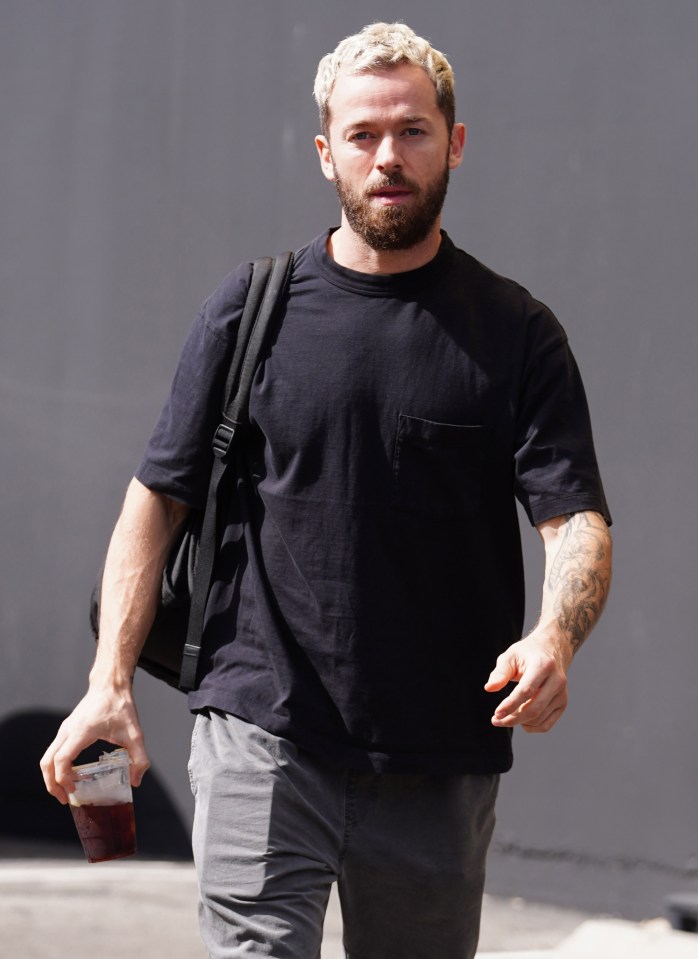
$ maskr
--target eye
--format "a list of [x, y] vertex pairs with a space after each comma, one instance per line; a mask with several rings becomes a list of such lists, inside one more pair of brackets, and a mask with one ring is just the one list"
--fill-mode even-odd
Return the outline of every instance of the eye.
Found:
[[371, 138], [371, 134], [366, 131], [359, 131], [351, 135], [350, 139], [354, 141], [363, 141], [367, 140]]
[[407, 128], [404, 132], [405, 135], [409, 137], [415, 137], [423, 135], [424, 131], [422, 129], [414, 127], [410, 127], [412, 128]]

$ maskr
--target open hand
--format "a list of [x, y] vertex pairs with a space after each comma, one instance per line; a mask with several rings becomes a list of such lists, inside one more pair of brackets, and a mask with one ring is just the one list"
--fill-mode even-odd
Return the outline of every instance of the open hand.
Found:
[[529, 636], [514, 644], [498, 657], [496, 665], [484, 687], [487, 692], [497, 692], [511, 682], [517, 682], [517, 687], [497, 706], [491, 721], [494, 726], [506, 728], [520, 726], [528, 732], [547, 732], [555, 725], [566, 708], [568, 702], [567, 679], [566, 673], [572, 654], [565, 655], [552, 641], [537, 636], [535, 630]]

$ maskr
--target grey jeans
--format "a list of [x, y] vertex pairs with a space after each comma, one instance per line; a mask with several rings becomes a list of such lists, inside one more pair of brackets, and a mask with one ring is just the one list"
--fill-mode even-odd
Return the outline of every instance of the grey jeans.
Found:
[[331, 767], [288, 742], [232, 716], [212, 710], [196, 716], [189, 769], [196, 804], [193, 845], [200, 890], [200, 929], [211, 959], [270, 956], [274, 959], [319, 959], [322, 930], [331, 884], [337, 880], [342, 910], [345, 952], [350, 959], [473, 959], [477, 946], [487, 850], [493, 829], [498, 776], [422, 776], [355, 772]]

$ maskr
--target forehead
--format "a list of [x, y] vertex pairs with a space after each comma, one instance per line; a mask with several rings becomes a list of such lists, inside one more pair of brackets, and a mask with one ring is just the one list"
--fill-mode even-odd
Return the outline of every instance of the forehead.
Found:
[[435, 87], [425, 70], [409, 63], [358, 73], [339, 73], [329, 99], [330, 125], [337, 123], [342, 126], [356, 119], [366, 120], [374, 117], [407, 116], [438, 117], [441, 111], [438, 106]]

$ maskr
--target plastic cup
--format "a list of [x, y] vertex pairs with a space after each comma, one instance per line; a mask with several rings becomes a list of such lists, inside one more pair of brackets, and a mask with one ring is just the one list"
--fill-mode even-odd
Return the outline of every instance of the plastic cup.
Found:
[[76, 790], [69, 795], [70, 808], [88, 862], [93, 863], [122, 858], [136, 854], [135, 824], [129, 770], [130, 760], [126, 749], [118, 749], [110, 753], [103, 753], [98, 762], [72, 767]]

